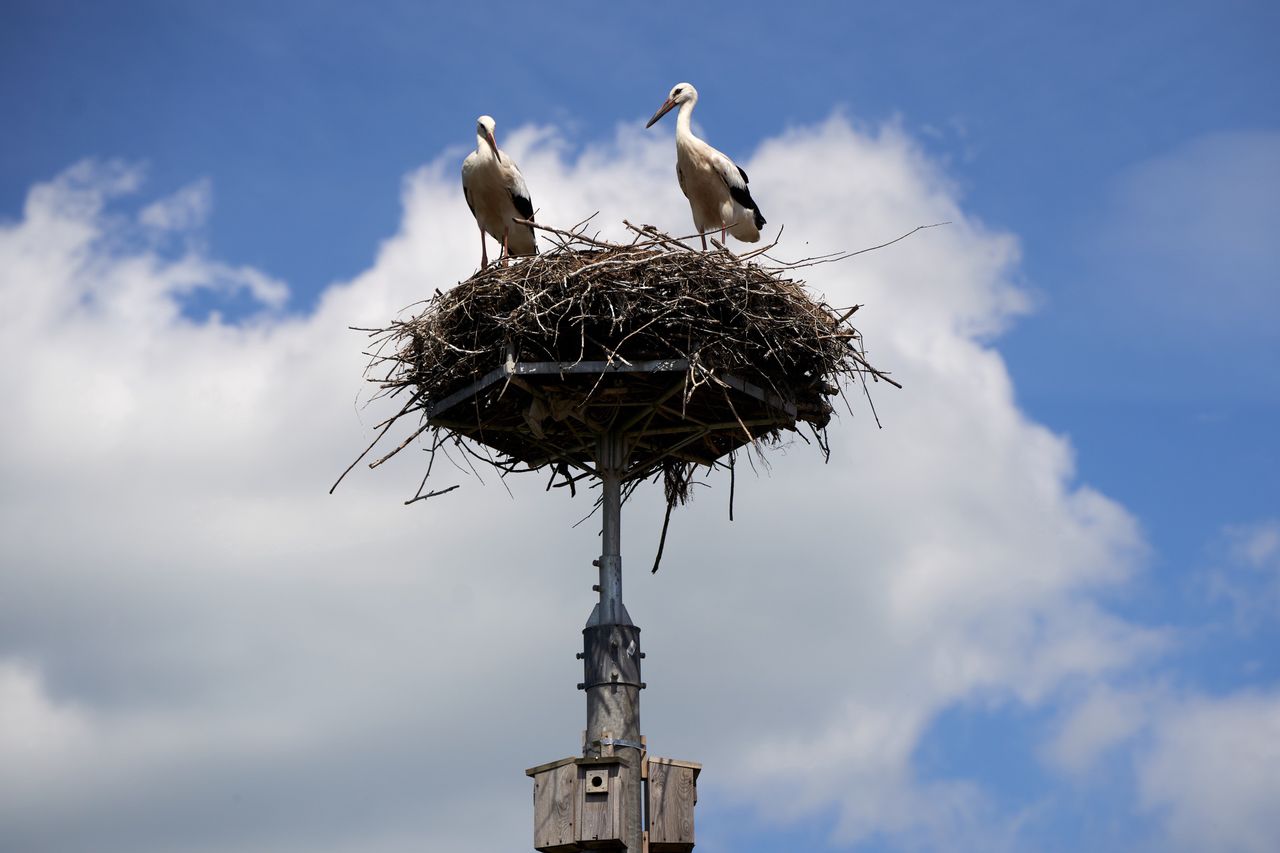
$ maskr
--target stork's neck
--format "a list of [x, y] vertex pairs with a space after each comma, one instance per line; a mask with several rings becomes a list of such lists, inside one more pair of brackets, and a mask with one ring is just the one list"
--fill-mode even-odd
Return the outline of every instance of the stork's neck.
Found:
[[677, 117], [677, 138], [688, 138], [693, 137], [691, 126], [691, 114], [696, 103], [696, 99], [686, 101], [681, 104]]

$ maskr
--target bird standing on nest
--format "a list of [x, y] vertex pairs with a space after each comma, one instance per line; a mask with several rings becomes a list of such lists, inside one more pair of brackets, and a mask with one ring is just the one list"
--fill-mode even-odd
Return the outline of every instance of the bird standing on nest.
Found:
[[476, 120], [477, 150], [467, 156], [462, 165], [462, 180], [464, 195], [481, 231], [482, 255], [482, 269], [488, 265], [485, 234], [492, 236], [502, 247], [502, 260], [509, 255], [537, 255], [537, 246], [533, 229], [528, 225], [516, 223], [516, 219], [533, 220], [534, 210], [526, 184], [516, 164], [498, 148], [494, 134], [495, 120], [485, 114]]
[[749, 192], [747, 174], [728, 157], [693, 134], [690, 125], [692, 112], [698, 96], [695, 88], [689, 83], [678, 83], [671, 91], [667, 99], [647, 123], [646, 128], [650, 127], [675, 106], [680, 105], [676, 128], [677, 174], [680, 187], [690, 204], [695, 227], [702, 237], [702, 248], [707, 249], [706, 232], [720, 230], [722, 244], [726, 231], [743, 242], [756, 242], [766, 221]]

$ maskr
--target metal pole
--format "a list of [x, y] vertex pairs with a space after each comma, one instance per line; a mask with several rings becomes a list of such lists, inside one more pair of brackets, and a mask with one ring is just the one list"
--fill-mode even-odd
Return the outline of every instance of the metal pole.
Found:
[[611, 433], [601, 437], [598, 448], [599, 468], [602, 490], [602, 553], [599, 563], [600, 611], [602, 624], [630, 624], [630, 618], [618, 618], [626, 613], [622, 603], [621, 561], [621, 471], [625, 463], [625, 451], [618, 436]]
[[622, 601], [621, 566], [621, 478], [627, 459], [625, 437], [609, 432], [600, 438], [597, 448], [597, 466], [602, 486], [602, 553], [599, 561], [599, 600], [584, 630], [585, 688], [587, 695], [587, 730], [583, 756], [593, 758], [612, 755], [622, 758], [622, 816], [623, 838], [629, 850], [639, 853], [643, 833], [639, 697], [641, 687], [639, 629], [633, 624]]

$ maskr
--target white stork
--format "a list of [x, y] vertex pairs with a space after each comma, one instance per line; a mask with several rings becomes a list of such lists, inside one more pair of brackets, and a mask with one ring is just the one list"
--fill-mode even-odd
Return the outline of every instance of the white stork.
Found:
[[526, 184], [516, 164], [498, 148], [494, 134], [495, 120], [484, 114], [476, 120], [477, 150], [467, 156], [462, 165], [462, 183], [465, 198], [481, 231], [482, 255], [482, 269], [487, 266], [486, 232], [502, 246], [502, 256], [538, 254], [533, 228], [527, 225], [514, 223], [515, 219], [533, 220], [534, 210]]
[[702, 236], [702, 247], [706, 249], [706, 232], [720, 230], [723, 243], [725, 230], [743, 242], [756, 242], [766, 221], [749, 192], [747, 174], [728, 157], [693, 134], [690, 125], [692, 112], [698, 97], [696, 89], [690, 83], [678, 83], [671, 91], [667, 99], [647, 123], [646, 128], [650, 127], [675, 106], [680, 105], [676, 130], [677, 176], [681, 190], [689, 201], [695, 227]]

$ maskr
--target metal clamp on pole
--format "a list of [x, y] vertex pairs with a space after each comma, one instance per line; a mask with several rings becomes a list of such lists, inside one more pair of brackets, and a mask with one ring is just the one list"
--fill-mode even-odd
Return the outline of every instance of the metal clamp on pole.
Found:
[[639, 750], [644, 750], [644, 744], [638, 741], [619, 738], [605, 737], [592, 741], [590, 745], [609, 746], [618, 746], [628, 748], [633, 748]]
[[637, 682], [614, 680], [600, 681], [590, 683], [583, 682], [577, 684], [577, 689], [582, 690], [588, 690], [597, 687], [630, 687], [640, 689], [647, 689], [647, 684], [644, 682]]

